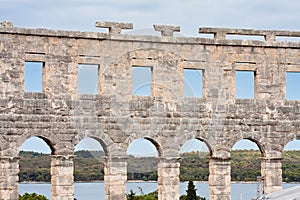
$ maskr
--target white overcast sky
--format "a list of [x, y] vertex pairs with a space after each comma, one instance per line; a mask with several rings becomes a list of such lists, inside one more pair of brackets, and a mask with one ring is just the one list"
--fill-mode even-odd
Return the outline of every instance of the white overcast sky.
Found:
[[151, 28], [153, 24], [160, 24], [177, 25], [181, 26], [181, 33], [188, 36], [198, 36], [198, 27], [219, 27], [238, 28], [296, 30], [300, 31], [300, 0], [198, 0], [0, 0], [0, 21], [12, 21], [16, 27], [42, 28], [68, 30], [93, 31], [100, 31], [94, 26], [96, 21], [106, 21], [129, 22], [133, 23], [135, 29]]
[[136, 29], [140, 29], [150, 27], [154, 24], [161, 24], [180, 25], [183, 34], [196, 36], [198, 32], [198, 27], [222, 27], [243, 28], [266, 29], [300, 30], [300, 0], [189, 0], [0, 0], [0, 21], [6, 20], [14, 22], [15, 26], [20, 27], [39, 27], [53, 29], [92, 31], [98, 31], [94, 26], [95, 21], [109, 21], [132, 22]]

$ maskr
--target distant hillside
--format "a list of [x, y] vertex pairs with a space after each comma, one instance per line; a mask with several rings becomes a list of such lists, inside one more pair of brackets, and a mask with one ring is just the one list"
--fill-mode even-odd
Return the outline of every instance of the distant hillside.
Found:
[[[50, 173], [50, 155], [33, 152], [27, 152], [21, 151], [19, 155], [20, 159], [20, 171], [19, 176], [21, 182], [26, 181], [37, 181], [50, 182], [51, 178]], [[257, 176], [260, 176], [260, 152], [251, 150], [237, 150], [231, 152], [231, 166], [232, 170], [231, 175], [233, 181], [255, 181]], [[98, 181], [104, 179], [103, 158], [104, 153], [101, 151], [79, 151], [75, 153], [75, 158], [74, 162], [75, 166], [75, 181]], [[181, 155], [180, 178], [181, 181], [193, 180], [204, 181], [208, 180], [209, 171], [208, 166], [209, 157], [208, 153], [193, 152], [189, 153], [185, 153]], [[128, 163], [128, 180], [157, 180], [157, 158], [149, 157], [141, 157], [143, 158], [129, 156], [127, 161]], [[284, 151], [283, 170], [283, 181], [290, 182], [300, 182], [300, 151]]]

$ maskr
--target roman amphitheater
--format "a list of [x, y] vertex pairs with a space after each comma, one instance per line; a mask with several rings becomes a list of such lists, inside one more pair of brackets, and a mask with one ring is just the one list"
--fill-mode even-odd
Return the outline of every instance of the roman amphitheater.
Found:
[[[18, 200], [18, 154], [21, 146], [28, 139], [35, 136], [43, 139], [52, 150], [51, 167], [52, 200], [74, 200], [73, 171], [74, 147], [83, 139], [88, 137], [99, 141], [105, 152], [105, 181], [106, 200], [126, 199], [127, 163], [126, 151], [131, 142], [138, 138], [145, 138], [155, 145], [158, 152], [158, 192], [160, 200], [179, 200], [179, 150], [184, 143], [191, 139], [202, 140], [210, 149], [209, 172], [210, 200], [229, 200], [231, 196], [231, 174], [230, 155], [233, 145], [241, 139], [247, 139], [256, 143], [261, 152], [261, 171], [264, 193], [268, 194], [282, 189], [282, 151], [287, 143], [300, 138], [300, 101], [286, 99], [286, 72], [300, 72], [300, 41], [282, 41], [278, 38], [300, 38], [300, 32], [287, 31], [238, 29], [210, 28], [199, 28], [199, 37], [184, 37], [173, 34], [180, 31], [180, 26], [153, 25], [160, 36], [124, 34], [123, 29], [132, 29], [133, 25], [129, 23], [97, 22], [96, 27], [107, 29], [107, 33], [51, 30], [43, 29], [17, 28], [10, 22], [2, 22], [0, 29], [0, 153], [0, 200]], [[95, 94], [78, 94], [78, 64], [98, 65], [98, 80]], [[132, 90], [132, 67], [151, 67], [150, 94], [141, 96], [134, 95]], [[24, 66], [26, 62], [42, 63], [42, 87], [40, 92], [26, 91], [25, 86]], [[202, 95], [198, 97], [188, 97], [184, 95], [184, 73], [186, 69], [198, 70], [202, 71]], [[254, 72], [254, 85], [253, 98], [242, 99], [236, 98], [236, 71]], [[230, 36], [244, 36], [261, 37], [263, 40], [249, 39], [235, 39]]]

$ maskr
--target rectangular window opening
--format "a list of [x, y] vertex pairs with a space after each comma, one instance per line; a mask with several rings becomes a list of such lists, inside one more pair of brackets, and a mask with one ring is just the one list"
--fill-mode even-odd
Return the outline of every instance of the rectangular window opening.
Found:
[[236, 98], [243, 99], [245, 98], [252, 99], [254, 98], [255, 89], [255, 85], [254, 81], [255, 77], [255, 72], [253, 71], [236, 71]]
[[43, 73], [44, 63], [42, 62], [25, 62], [24, 67], [24, 88], [25, 92], [43, 92]]
[[78, 93], [81, 94], [98, 94], [98, 86], [99, 80], [98, 82], [99, 72], [99, 65], [95, 64], [79, 64], [78, 67]]
[[280, 36], [276, 36], [276, 41], [282, 42], [280, 41], [289, 42], [300, 42], [300, 37], [294, 37]]
[[200, 32], [199, 37], [209, 39], [214, 39], [214, 34], [207, 34], [201, 33]]
[[184, 96], [187, 97], [194, 97], [201, 98], [202, 96], [202, 88], [203, 82], [202, 84], [203, 78], [203, 70], [197, 69], [184, 69]]
[[152, 69], [151, 67], [143, 66], [132, 66], [132, 95], [137, 96], [149, 96], [151, 95], [151, 91], [152, 73]]
[[289, 100], [300, 100], [300, 72], [286, 72], [286, 99]]
[[259, 41], [265, 41], [265, 40], [264, 36], [256, 35], [241, 35], [231, 34], [227, 34], [226, 37], [226, 39], [231, 40], [244, 40]]

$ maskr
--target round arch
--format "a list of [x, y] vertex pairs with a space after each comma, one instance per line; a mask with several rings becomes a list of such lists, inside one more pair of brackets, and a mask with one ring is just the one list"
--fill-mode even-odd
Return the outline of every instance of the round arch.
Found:
[[[255, 139], [247, 137], [243, 137], [245, 138], [240, 138], [234, 142], [231, 146], [230, 156], [231, 160], [230, 159], [231, 171], [230, 175], [232, 181], [243, 182], [254, 181], [258, 181], [257, 186], [259, 188], [259, 192], [263, 194], [263, 189], [264, 171], [264, 167], [263, 160], [260, 158], [265, 156], [265, 151], [262, 144]], [[256, 195], [256, 190], [251, 190], [248, 192], [240, 191], [236, 184], [239, 183], [232, 183], [231, 188], [231, 199], [237, 198], [241, 195], [247, 199], [248, 199]]]
[[84, 135], [81, 139], [77, 138], [76, 143], [74, 146], [74, 156], [75, 154], [73, 171], [74, 177], [74, 181], [80, 183], [74, 188], [74, 192], [75, 198], [82, 199], [86, 198], [86, 194], [84, 191], [86, 186], [81, 183], [86, 183], [90, 185], [90, 187], [98, 187], [97, 191], [90, 191], [93, 195], [104, 199], [106, 195], [106, 190], [107, 186], [104, 181], [107, 172], [106, 171], [107, 161], [104, 157], [107, 155], [106, 146], [104, 141], [95, 136], [90, 136]]
[[195, 188], [197, 188], [197, 196], [202, 197], [209, 198], [209, 186], [205, 184], [203, 186], [197, 182], [209, 181], [210, 173], [210, 160], [212, 156], [212, 152], [211, 147], [207, 145], [207, 141], [199, 137], [195, 137], [185, 141], [181, 146], [180, 151], [179, 149], [180, 155], [180, 161], [179, 159], [180, 166], [179, 170], [180, 190], [181, 195], [184, 190], [182, 190], [187, 188], [187, 181], [195, 181]]
[[262, 157], [264, 157], [266, 153], [264, 145], [259, 141], [260, 140], [255, 138], [249, 137], [243, 137], [241, 138], [236, 138], [236, 140], [231, 140], [229, 144], [231, 150], [233, 149], [234, 145], [240, 141], [245, 140], [249, 140], [251, 142], [255, 143], [260, 151], [262, 155]]
[[127, 148], [126, 153], [128, 149], [133, 143], [133, 142], [138, 140], [141, 139], [148, 141], [151, 145], [153, 145], [156, 150], [158, 157], [162, 156], [161, 155], [161, 147], [159, 143], [154, 139], [150, 137], [134, 137], [136, 138], [131, 138], [127, 141], [126, 146], [126, 150]]
[[94, 133], [92, 134], [86, 133], [80, 133], [74, 136], [73, 140], [72, 138], [72, 142], [74, 145], [74, 147], [81, 141], [84, 139], [89, 138], [96, 140], [100, 144], [103, 149], [104, 152], [106, 156], [110, 155], [110, 149], [114, 147], [114, 143], [110, 137], [106, 134], [102, 132], [98, 133]]
[[298, 174], [300, 167], [300, 161], [299, 157], [300, 149], [300, 139], [295, 139], [291, 140], [284, 145], [282, 153], [282, 158], [283, 158], [281, 162], [282, 164], [281, 168], [282, 170], [282, 180], [287, 183], [291, 182], [295, 182], [295, 183], [299, 182], [300, 178], [299, 173]]
[[138, 194], [142, 193], [136, 189], [136, 185], [130, 181], [132, 180], [136, 180], [151, 181], [147, 183], [147, 187], [140, 185], [144, 193], [152, 192], [159, 189], [157, 181], [159, 181], [158, 176], [159, 178], [159, 158], [158, 160], [159, 155], [159, 151], [160, 147], [158, 142], [152, 138], [148, 137], [138, 137], [134, 139], [131, 138], [126, 152], [127, 158], [127, 180], [126, 187], [128, 192], [131, 190]]
[[178, 134], [178, 138], [177, 151], [179, 152], [183, 145], [190, 140], [191, 140], [195, 139], [200, 141], [204, 143], [207, 147], [210, 153], [211, 156], [215, 150], [214, 145], [215, 147], [213, 139], [207, 139], [203, 131], [189, 131], [191, 132], [186, 132], [183, 134]]
[[132, 143], [134, 141], [140, 138], [144, 139], [150, 142], [155, 148], [158, 154], [158, 157], [161, 157], [162, 155], [162, 147], [160, 143], [155, 139], [153, 137], [147, 136], [142, 136], [142, 134], [135, 134], [137, 135], [128, 137], [126, 141], [125, 142], [124, 151], [127, 152], [127, 150]]
[[77, 141], [74, 145], [75, 147], [79, 144], [84, 140], [88, 139], [92, 139], [99, 143], [99, 144], [103, 150], [106, 156], [108, 154], [107, 147], [104, 141], [96, 137], [91, 136], [87, 136], [85, 137], [84, 137]]
[[56, 151], [54, 147], [54, 143], [53, 141], [54, 140], [48, 139], [52, 137], [46, 137], [42, 135], [39, 135], [33, 134], [31, 135], [22, 135], [17, 142], [18, 152], [19, 152], [22, 146], [28, 139], [36, 137], [44, 141], [49, 148], [50, 148], [52, 156], [54, 153], [55, 155], [55, 151]]
[[23, 142], [22, 144], [17, 146], [18, 153], [19, 159], [17, 160], [18, 166], [18, 183], [17, 183], [20, 194], [24, 194], [28, 189], [24, 183], [25, 182], [51, 182], [51, 187], [47, 187], [43, 190], [39, 192], [39, 186], [32, 186], [31, 190], [36, 192], [47, 197], [47, 198], [51, 198], [52, 194], [51, 189], [52, 185], [52, 178], [53, 174], [51, 174], [51, 155], [54, 155], [55, 153], [54, 145], [53, 144], [48, 137], [32, 134], [34, 135], [26, 135], [16, 142], [19, 143]]
[[191, 139], [190, 139], [186, 141], [180, 146], [180, 148], [181, 146], [180, 151], [184, 149], [181, 149], [186, 145], [188, 145], [191, 149], [195, 148], [195, 145], [191, 144], [194, 142], [192, 141], [196, 141], [200, 144], [203, 143], [201, 149], [201, 150], [208, 151], [211, 156], [212, 152], [211, 148], [205, 140], [197, 138], [193, 138]]

